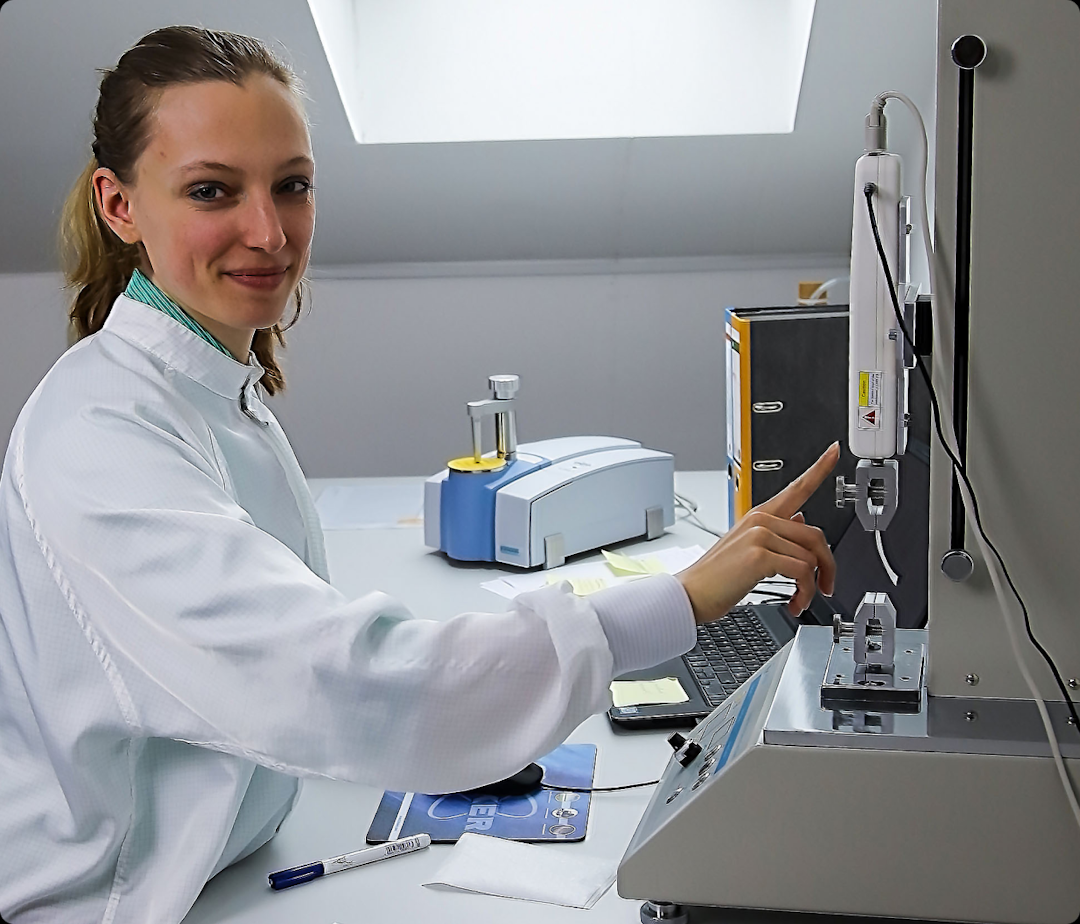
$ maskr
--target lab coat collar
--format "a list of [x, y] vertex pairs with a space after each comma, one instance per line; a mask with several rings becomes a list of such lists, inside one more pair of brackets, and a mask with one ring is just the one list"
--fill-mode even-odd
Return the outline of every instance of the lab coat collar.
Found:
[[243, 364], [224, 354], [163, 312], [121, 294], [116, 300], [104, 324], [105, 330], [141, 347], [162, 360], [169, 367], [195, 381], [217, 394], [234, 400], [247, 388], [260, 380], [264, 370], [253, 353], [249, 353], [248, 364]]

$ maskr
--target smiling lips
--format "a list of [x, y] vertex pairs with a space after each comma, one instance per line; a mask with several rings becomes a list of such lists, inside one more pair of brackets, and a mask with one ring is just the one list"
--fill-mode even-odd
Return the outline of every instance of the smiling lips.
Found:
[[273, 290], [284, 281], [289, 267], [248, 268], [225, 272], [223, 275], [246, 287], [263, 290]]

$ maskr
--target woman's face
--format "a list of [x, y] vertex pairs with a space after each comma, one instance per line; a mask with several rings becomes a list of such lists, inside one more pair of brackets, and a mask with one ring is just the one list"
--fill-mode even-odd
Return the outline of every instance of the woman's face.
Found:
[[149, 142], [136, 163], [132, 184], [121, 184], [110, 170], [100, 169], [93, 178], [103, 217], [125, 241], [144, 245], [150, 278], [169, 296], [198, 320], [239, 358], [246, 360], [253, 332], [277, 323], [308, 264], [315, 214], [312, 183], [314, 166], [306, 123], [299, 102], [291, 90], [266, 75], [252, 75], [240, 86], [221, 81], [174, 86], [162, 91], [152, 114]]

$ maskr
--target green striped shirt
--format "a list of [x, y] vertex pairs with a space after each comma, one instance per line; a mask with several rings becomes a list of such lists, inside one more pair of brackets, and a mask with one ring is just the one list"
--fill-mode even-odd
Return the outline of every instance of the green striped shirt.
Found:
[[178, 305], [140, 271], [136, 268], [123, 294], [128, 297], [161, 311], [181, 324], [225, 355], [232, 359], [233, 355], [224, 345]]

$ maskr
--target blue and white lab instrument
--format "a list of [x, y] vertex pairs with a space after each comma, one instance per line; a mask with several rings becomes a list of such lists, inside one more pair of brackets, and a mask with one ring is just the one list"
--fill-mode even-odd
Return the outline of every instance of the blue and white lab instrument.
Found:
[[[567, 437], [517, 445], [514, 412], [519, 379], [516, 375], [490, 376], [491, 398], [466, 404], [472, 427], [473, 455], [449, 461], [447, 469], [426, 480], [424, 502], [425, 544], [457, 560], [498, 562], [524, 568], [560, 566], [568, 556], [634, 537], [655, 538], [674, 522], [674, 459], [670, 453], [647, 449], [634, 440], [600, 436]], [[487, 415], [495, 418], [496, 452], [482, 454], [481, 423]]]

